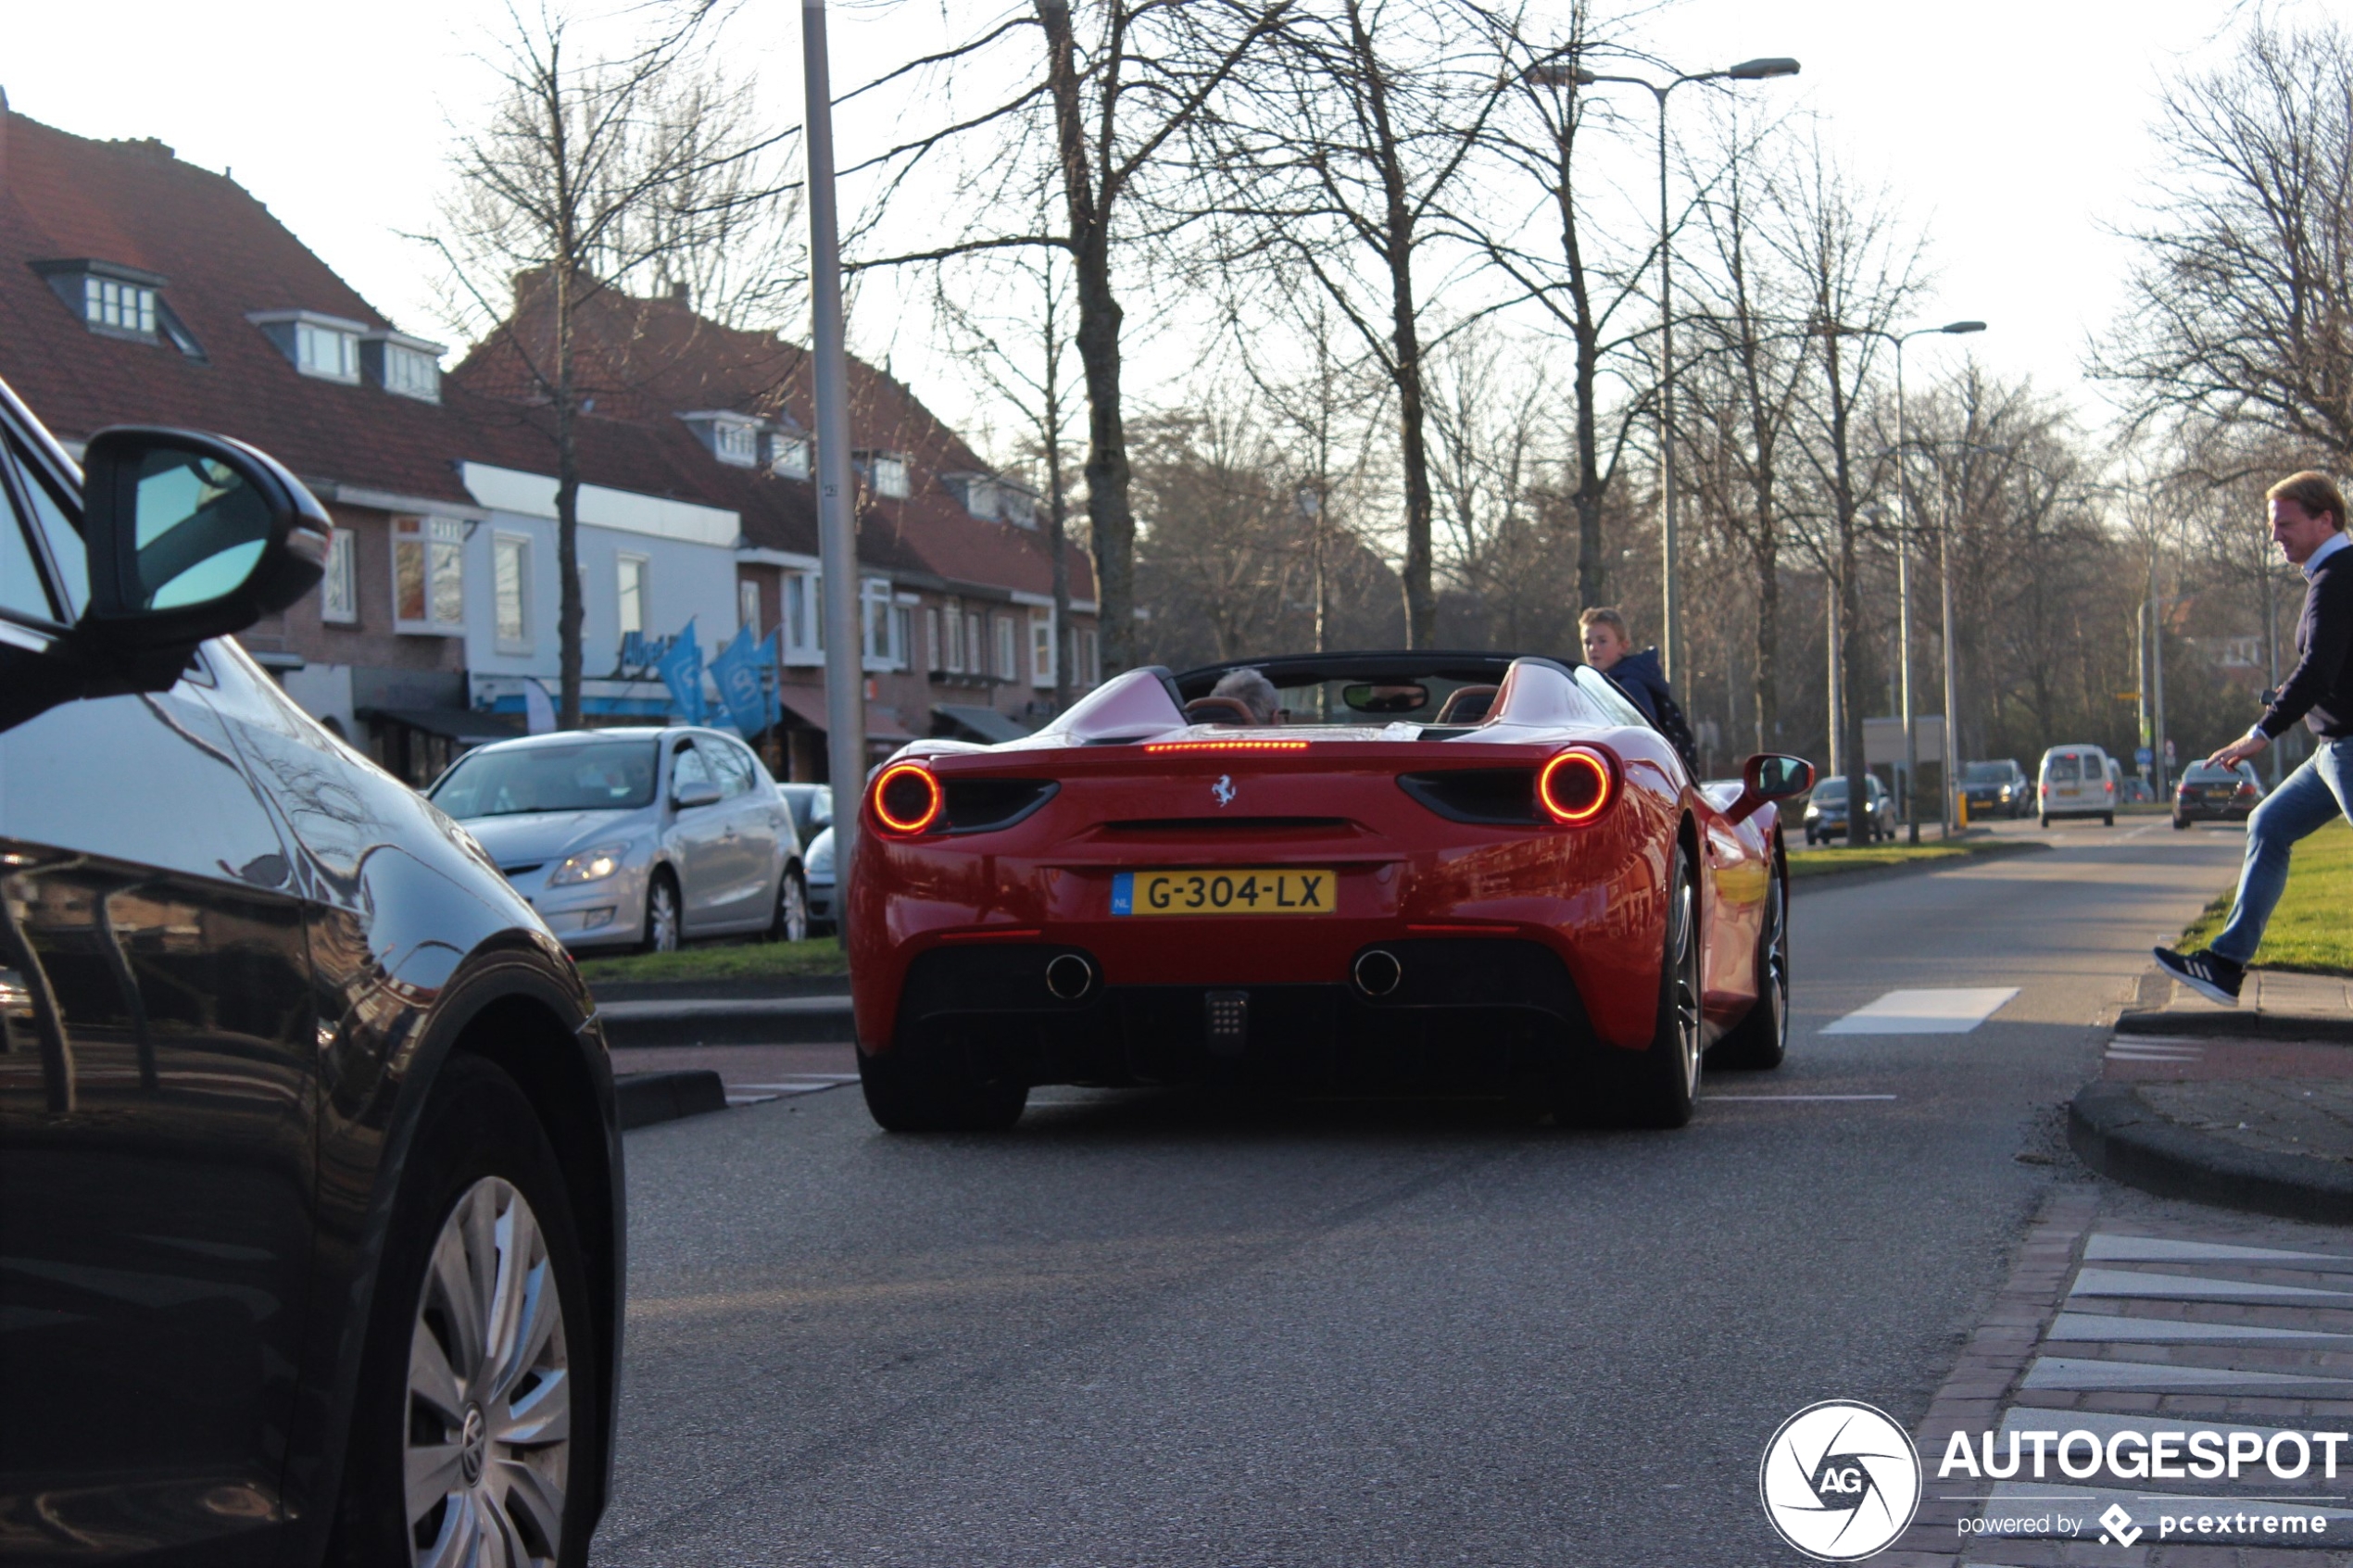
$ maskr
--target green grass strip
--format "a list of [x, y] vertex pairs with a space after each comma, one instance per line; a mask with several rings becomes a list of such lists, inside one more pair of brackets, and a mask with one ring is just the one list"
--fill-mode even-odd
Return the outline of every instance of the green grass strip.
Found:
[[[2341, 818], [2295, 846], [2287, 884], [2251, 967], [2296, 972], [2340, 976], [2353, 975], [2353, 826]], [[2181, 946], [2185, 952], [2207, 946], [2228, 921], [2235, 889], [2218, 896], [2184, 931]]]

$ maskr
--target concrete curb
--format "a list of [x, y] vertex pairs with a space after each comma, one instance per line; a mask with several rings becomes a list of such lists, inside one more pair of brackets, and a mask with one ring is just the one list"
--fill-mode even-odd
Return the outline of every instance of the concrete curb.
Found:
[[711, 1070], [623, 1073], [615, 1077], [615, 1092], [621, 1127], [628, 1130], [726, 1109], [726, 1096], [721, 1074]]
[[2208, 1011], [2129, 1010], [2120, 1014], [2114, 1028], [2120, 1034], [2208, 1038], [2226, 1037], [2325, 1042], [2353, 1045], [2353, 1015], [2340, 1018], [2303, 1013]]
[[2252, 1149], [2186, 1127], [2161, 1115], [2129, 1084], [2095, 1080], [2078, 1092], [2070, 1106], [2070, 1144], [2088, 1166], [2113, 1179], [2164, 1196], [2296, 1220], [2340, 1225], [2353, 1223], [2353, 1165], [2329, 1164], [2312, 1157]]
[[601, 1004], [598, 1011], [610, 1045], [623, 1048], [640, 1046], [825, 1044], [851, 1040], [855, 1035], [850, 999], [846, 994], [821, 996], [614, 1001]]
[[1982, 862], [2054, 850], [2057, 846], [2043, 840], [2007, 840], [1973, 849], [1963, 857], [1862, 867], [1853, 871], [1791, 877], [1790, 886], [1793, 897], [1810, 889], [1846, 888], [1890, 879], [1959, 869]]
[[625, 1002], [773, 998], [846, 995], [849, 979], [846, 970], [824, 974], [592, 983], [589, 987], [599, 1005]]

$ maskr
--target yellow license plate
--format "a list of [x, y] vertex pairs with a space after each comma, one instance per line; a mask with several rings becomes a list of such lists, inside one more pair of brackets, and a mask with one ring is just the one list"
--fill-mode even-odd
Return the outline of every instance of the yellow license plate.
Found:
[[1291, 914], [1332, 913], [1336, 908], [1336, 875], [1330, 869], [1239, 870], [1221, 869], [1119, 872], [1114, 877], [1111, 911], [1114, 915]]

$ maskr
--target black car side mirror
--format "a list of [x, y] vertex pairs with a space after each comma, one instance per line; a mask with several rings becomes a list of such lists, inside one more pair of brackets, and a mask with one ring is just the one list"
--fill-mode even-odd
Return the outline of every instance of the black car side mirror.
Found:
[[91, 596], [82, 625], [92, 641], [124, 648], [191, 647], [207, 639], [237, 632], [300, 599], [322, 576], [333, 526], [319, 501], [278, 461], [239, 441], [189, 431], [117, 426], [94, 434], [84, 455], [84, 515]]
[[1816, 774], [1812, 764], [1802, 758], [1780, 754], [1756, 754], [1744, 760], [1743, 771], [1743, 790], [1726, 814], [1735, 822], [1745, 820], [1768, 800], [1778, 800], [1803, 795], [1812, 788]]
[[113, 695], [167, 691], [176, 683], [198, 643], [243, 629], [301, 598], [322, 576], [332, 526], [320, 502], [283, 466], [255, 448], [224, 437], [172, 429], [116, 426], [95, 433], [85, 449], [82, 533], [89, 574], [88, 608], [70, 631], [0, 646], [0, 729], [11, 727], [62, 703]]

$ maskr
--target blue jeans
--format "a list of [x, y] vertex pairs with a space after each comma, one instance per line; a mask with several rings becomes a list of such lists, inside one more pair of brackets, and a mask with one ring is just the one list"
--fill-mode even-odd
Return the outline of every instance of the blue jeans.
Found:
[[2291, 847], [2341, 814], [2353, 821], [2353, 737], [2318, 741], [2316, 750], [2249, 817], [2246, 852], [2231, 921], [2210, 945], [2212, 953], [2243, 966], [2252, 960], [2288, 877]]

